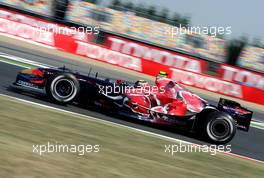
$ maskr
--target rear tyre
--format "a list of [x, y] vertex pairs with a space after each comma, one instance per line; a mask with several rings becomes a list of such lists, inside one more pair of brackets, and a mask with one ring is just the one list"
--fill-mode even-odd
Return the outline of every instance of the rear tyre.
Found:
[[71, 74], [57, 74], [59, 75], [52, 76], [52, 77], [48, 79], [46, 86], [46, 92], [49, 97], [55, 101], [62, 104], [66, 104], [71, 102], [78, 96], [80, 89], [80, 85], [77, 79]]
[[216, 111], [209, 114], [208, 115], [204, 123], [203, 124], [203, 130], [204, 134], [209, 141], [215, 144], [224, 144], [232, 140], [233, 136], [234, 137], [236, 132], [236, 128], [234, 120], [231, 116], [226, 113], [218, 111]]

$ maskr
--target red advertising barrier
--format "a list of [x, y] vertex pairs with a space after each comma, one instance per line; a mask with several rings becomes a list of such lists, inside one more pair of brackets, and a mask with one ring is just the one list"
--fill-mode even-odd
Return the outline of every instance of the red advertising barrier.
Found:
[[224, 80], [236, 83], [238, 83], [251, 87], [257, 88], [261, 90], [264, 90], [264, 74], [259, 73], [236, 67], [225, 64], [221, 64], [221, 66], [219, 69], [219, 78], [223, 79]]
[[77, 45], [77, 47], [75, 53], [75, 54], [88, 57], [93, 59], [102, 61], [108, 63], [125, 68], [133, 70], [140, 72], [142, 72], [141, 64], [141, 60], [138, 58], [124, 54], [111, 50], [108, 49], [103, 46], [102, 46], [91, 44], [84, 42], [76, 41]]
[[115, 51], [132, 56], [136, 57], [141, 59], [147, 63], [152, 64], [153, 63], [161, 64], [160, 66], [162, 69], [162, 66], [167, 66], [182, 69], [189, 71], [200, 73], [205, 73], [207, 68], [207, 61], [202, 60], [195, 58], [176, 52], [174, 52], [149, 45], [140, 42], [136, 42], [131, 40], [126, 39], [110, 35], [108, 35], [105, 45], [108, 49]]
[[0, 18], [0, 33], [3, 33], [19, 37], [21, 37], [21, 38], [33, 41], [47, 45], [51, 46], [55, 46], [54, 45], [53, 33], [48, 31], [41, 31], [34, 27], [30, 25], [21, 23], [16, 21], [11, 20], [2, 18]]
[[[64, 30], [66, 29], [70, 30], [70, 33], [59, 33], [55, 27], [60, 27], [55, 24], [35, 18], [0, 9], [0, 34], [10, 35], [18, 38], [32, 41], [54, 47], [56, 49], [86, 57], [89, 59], [97, 60], [117, 66], [154, 76], [161, 70], [167, 71], [170, 77], [177, 82], [194, 87], [221, 94], [238, 98], [244, 100], [264, 105], [264, 78], [262, 74], [239, 68], [223, 64], [219, 70], [218, 77], [213, 77], [205, 74], [207, 66], [207, 61], [202, 60], [182, 54], [178, 53], [126, 39], [109, 35], [104, 45], [93, 44], [89, 42], [93, 36], [82, 32], [74, 32], [68, 27], [61, 26]], [[46, 29], [47, 25], [52, 25], [53, 28]]]
[[[90, 41], [92, 41], [93, 36], [92, 32], [87, 33], [84, 28], [80, 29], [73, 27], [70, 28], [66, 26], [60, 25], [47, 21], [32, 17], [32, 16], [22, 14], [7, 10], [0, 8], [0, 33], [4, 34], [8, 34], [20, 38], [32, 41], [46, 45], [56, 47], [59, 42], [54, 40], [64, 39], [68, 37], [68, 40]], [[71, 48], [64, 43], [64, 48]]]
[[192, 73], [194, 72], [185, 71], [173, 68], [170, 69], [174, 72], [172, 72], [171, 77], [173, 79], [177, 82], [194, 87], [221, 94], [233, 97], [252, 102], [264, 105], [264, 91], [256, 88], [243, 85], [232, 82], [226, 81], [210, 76], [202, 74]]

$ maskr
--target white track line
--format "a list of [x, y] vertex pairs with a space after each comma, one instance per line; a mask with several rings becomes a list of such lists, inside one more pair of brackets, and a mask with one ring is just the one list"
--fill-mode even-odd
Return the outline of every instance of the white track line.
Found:
[[[34, 105], [58, 111], [67, 113], [78, 116], [82, 119], [104, 123], [110, 125], [114, 125], [116, 126], [125, 128], [139, 132], [156, 137], [161, 138], [172, 141], [176, 142], [180, 142], [186, 144], [190, 144], [199, 146], [201, 145], [190, 142], [174, 138], [158, 134], [140, 129], [129, 126], [124, 125], [112, 122], [89, 116], [65, 110], [50, 106], [34, 102], [18, 98], [3, 94], [0, 94], [0, 96], [6, 97], [11, 99], [26, 103], [33, 105]], [[236, 157], [241, 159], [248, 160], [255, 162], [264, 164], [264, 161], [262, 161], [245, 156], [240, 155], [232, 153], [226, 152], [221, 152], [224, 154], [229, 156]]]
[[256, 118], [252, 118], [252, 122], [253, 121], [257, 123], [264, 123], [263, 121], [255, 119]]
[[53, 67], [54, 69], [54, 66], [52, 66], [45, 64], [33, 61], [23, 58], [22, 58], [15, 56], [4, 53], [1, 53], [0, 51], [0, 57], [6, 58], [11, 60], [14, 61], [27, 64], [32, 65], [38, 67], [46, 68]]
[[5, 61], [0, 59], [0, 62], [6, 63], [12, 65], [18, 66], [18, 67], [30, 69], [28, 68], [31, 68], [24, 65], [18, 64], [13, 62]]

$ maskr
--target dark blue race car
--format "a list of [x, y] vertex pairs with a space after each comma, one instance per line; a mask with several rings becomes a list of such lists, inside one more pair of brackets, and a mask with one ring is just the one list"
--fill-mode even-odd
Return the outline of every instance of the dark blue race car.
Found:
[[[249, 130], [251, 120], [253, 112], [243, 107], [238, 103], [233, 101], [221, 98], [217, 106], [210, 105], [209, 103], [189, 91], [182, 89], [175, 93], [175, 97], [172, 102], [161, 105], [156, 96], [152, 95], [146, 95], [146, 93], [136, 94], [132, 92], [128, 93], [123, 90], [116, 92], [110, 92], [106, 94], [101, 92], [102, 88], [116, 87], [117, 84], [120, 87], [127, 87], [138, 90], [137, 86], [125, 81], [106, 78], [99, 78], [96, 74], [92, 76], [90, 74], [86, 75], [68, 69], [64, 68], [40, 68], [23, 70], [19, 72], [13, 86], [20, 89], [26, 90], [29, 92], [39, 92], [44, 93], [47, 97], [56, 102], [65, 104], [73, 102], [82, 105], [87, 105], [100, 108], [100, 111], [109, 111], [118, 115], [142, 120], [153, 123], [173, 126], [187, 130], [192, 132], [196, 132], [208, 139], [209, 141], [218, 144], [228, 143], [235, 135], [237, 128], [245, 131]], [[174, 83], [170, 81], [165, 87], [175, 87]], [[186, 97], [186, 92], [188, 97]]]

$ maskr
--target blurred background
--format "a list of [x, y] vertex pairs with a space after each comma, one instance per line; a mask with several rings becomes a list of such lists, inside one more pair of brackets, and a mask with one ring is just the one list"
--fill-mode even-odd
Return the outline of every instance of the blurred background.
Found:
[[[17, 9], [32, 15], [38, 16], [59, 23], [72, 26], [100, 26], [100, 33], [97, 37], [93, 39], [93, 43], [104, 43], [106, 34], [112, 34], [164, 48], [182, 53], [209, 61], [209, 65], [208, 74], [215, 75], [220, 63], [225, 63], [263, 73], [264, 71], [264, 45], [259, 38], [255, 37], [249, 40], [248, 36], [234, 37], [227, 37], [221, 34], [216, 34], [216, 37], [209, 34], [182, 34], [172, 35], [165, 30], [175, 27], [192, 27], [192, 16], [171, 11], [166, 6], [148, 2], [146, 5], [143, 1], [127, 1], [114, 0], [110, 1], [94, 0], [0, 0], [1, 5], [8, 8]], [[232, 23], [227, 25], [232, 27]], [[175, 1], [175, 6], [178, 4]]]

